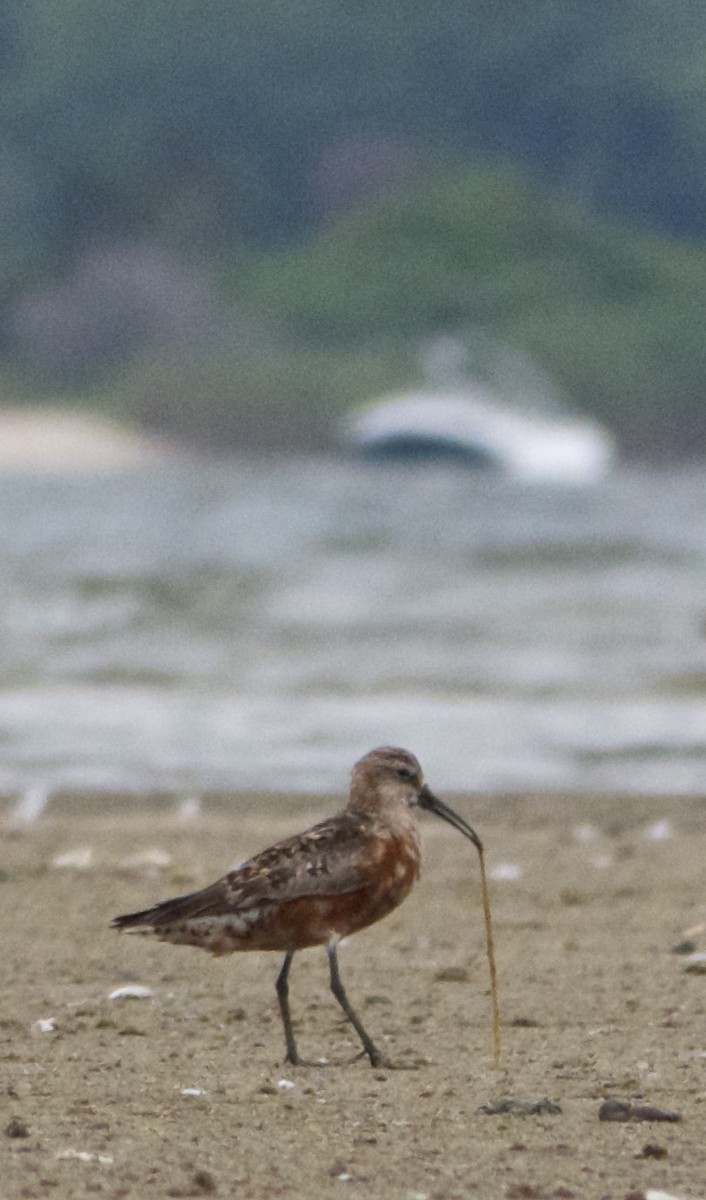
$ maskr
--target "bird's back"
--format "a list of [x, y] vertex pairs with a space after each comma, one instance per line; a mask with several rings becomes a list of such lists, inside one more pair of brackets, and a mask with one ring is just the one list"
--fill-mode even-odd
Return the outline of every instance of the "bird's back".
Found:
[[283, 840], [266, 849], [204, 889], [156, 904], [152, 908], [115, 918], [113, 927], [154, 934], [163, 941], [199, 946], [217, 955], [243, 950], [296, 950], [327, 943], [363, 928], [384, 917], [405, 898], [420, 873], [420, 840], [413, 820], [396, 829], [374, 813], [347, 809], [337, 816], [326, 819], [305, 832]]

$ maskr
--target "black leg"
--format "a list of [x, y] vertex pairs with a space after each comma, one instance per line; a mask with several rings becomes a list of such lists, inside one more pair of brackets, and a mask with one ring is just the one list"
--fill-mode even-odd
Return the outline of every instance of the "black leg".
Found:
[[276, 981], [276, 988], [281, 1015], [283, 1023], [287, 1050], [285, 1061], [297, 1066], [300, 1061], [293, 1032], [288, 997], [289, 988], [288, 983], [288, 975], [295, 952], [286, 952], [283, 964]]
[[336, 946], [331, 944], [327, 948], [329, 962], [331, 990], [359, 1037], [372, 1066], [376, 1067], [383, 1065], [385, 1061], [367, 1033], [357, 1015], [350, 1004], [342, 984], [339, 971]]

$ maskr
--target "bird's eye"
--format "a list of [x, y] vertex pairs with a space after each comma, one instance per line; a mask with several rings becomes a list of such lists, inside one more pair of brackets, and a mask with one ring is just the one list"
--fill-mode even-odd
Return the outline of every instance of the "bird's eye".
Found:
[[396, 769], [397, 776], [402, 780], [409, 781], [412, 777], [412, 773], [410, 769], [405, 767], [400, 767]]

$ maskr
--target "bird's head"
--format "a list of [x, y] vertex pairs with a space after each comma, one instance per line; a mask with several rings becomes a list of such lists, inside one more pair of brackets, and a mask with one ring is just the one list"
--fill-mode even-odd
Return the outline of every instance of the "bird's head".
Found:
[[401, 804], [411, 808], [418, 807], [434, 813], [452, 825], [480, 848], [480, 842], [476, 833], [464, 820], [433, 794], [425, 782], [423, 772], [418, 760], [411, 752], [398, 747], [384, 746], [371, 750], [353, 766], [350, 806], [359, 809], [380, 809], [389, 805], [399, 808]]

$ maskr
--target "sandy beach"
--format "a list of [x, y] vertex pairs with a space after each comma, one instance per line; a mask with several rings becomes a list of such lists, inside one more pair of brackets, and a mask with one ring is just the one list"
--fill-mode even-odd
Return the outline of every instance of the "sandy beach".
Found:
[[54, 475], [101, 474], [155, 466], [176, 456], [176, 451], [165, 443], [150, 439], [141, 432], [103, 414], [58, 407], [29, 406], [24, 408], [6, 407], [0, 409], [0, 476], [33, 473]]
[[[41, 1197], [378, 1197], [429, 1200], [593, 1197], [636, 1200], [655, 1191], [693, 1200], [706, 1196], [706, 981], [674, 947], [685, 942], [706, 951], [706, 809], [702, 801], [671, 798], [446, 796], [483, 836], [490, 870], [503, 1020], [502, 1067], [493, 1068], [489, 994], [476, 856], [471, 846], [441, 822], [424, 818], [425, 870], [418, 888], [398, 911], [341, 949], [342, 978], [373, 1036], [402, 1070], [373, 1069], [365, 1062], [321, 1068], [286, 1068], [274, 987], [278, 955], [246, 954], [223, 959], [109, 931], [110, 917], [204, 885], [255, 850], [341, 807], [339, 797], [239, 796], [206, 798], [200, 815], [185, 822], [170, 798], [118, 803], [108, 799], [59, 797], [34, 824], [13, 824], [9, 802], [0, 812], [4, 972], [0, 1016], [0, 1198]], [[303, 1054], [343, 1058], [358, 1049], [328, 990], [324, 953], [310, 950], [294, 959], [290, 995]], [[681, 1121], [599, 1121], [606, 1098], [681, 1114]], [[141, 998], [109, 999], [114, 990], [138, 984], [151, 991]], [[510, 1100], [510, 1112], [481, 1111]]]

